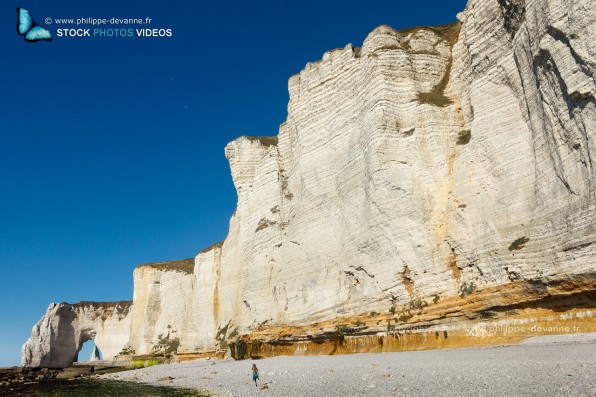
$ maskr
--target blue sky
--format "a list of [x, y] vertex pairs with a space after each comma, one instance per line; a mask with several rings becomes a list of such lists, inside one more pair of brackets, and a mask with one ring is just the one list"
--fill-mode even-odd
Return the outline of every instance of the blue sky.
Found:
[[[398, 29], [419, 25], [437, 25], [455, 21], [455, 14], [464, 9], [466, 1], [318, 1], [284, 2], [108, 1], [86, 2], [34, 0], [2, 4], [0, 44], [2, 48], [0, 126], [0, 366], [20, 365], [20, 348], [50, 302], [132, 300], [132, 272], [136, 264], [193, 257], [201, 248], [224, 239], [237, 200], [223, 150], [227, 142], [241, 135], [274, 135], [287, 114], [287, 79], [326, 51], [352, 43], [359, 47], [368, 33], [382, 23]], [[172, 37], [154, 38], [126, 37], [57, 38], [55, 18], [152, 18], [151, 28], [172, 29]], [[49, 28], [55, 41], [29, 44], [16, 34], [16, 6], [28, 9], [37, 22]], [[50, 16], [52, 25], [43, 21]]]

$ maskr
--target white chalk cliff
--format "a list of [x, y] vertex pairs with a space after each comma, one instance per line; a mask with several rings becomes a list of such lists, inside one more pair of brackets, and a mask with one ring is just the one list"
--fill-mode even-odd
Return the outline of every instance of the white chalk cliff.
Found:
[[[471, 0], [454, 25], [398, 31], [383, 25], [371, 32], [359, 49], [351, 45], [329, 52], [289, 80], [288, 116], [277, 137], [236, 139], [225, 148], [239, 200], [225, 241], [202, 251], [192, 260], [143, 265], [135, 269], [133, 305], [116, 304], [108, 316], [105, 307], [61, 304], [51, 305], [23, 348], [23, 366], [68, 366], [84, 338], [93, 338], [105, 360], [115, 356], [214, 351], [248, 335], [291, 340], [291, 329], [374, 313], [398, 312], [409, 305], [420, 310], [427, 324], [438, 324], [460, 314], [480, 313], [555, 297], [577, 296], [593, 303], [596, 280], [596, 79], [596, 6], [589, 0]], [[373, 322], [366, 324], [367, 332], [377, 332], [386, 325]], [[408, 316], [395, 319], [395, 325], [416, 320], [408, 310]], [[316, 327], [309, 328], [308, 337], [316, 337]], [[285, 335], [267, 332], [286, 329]]]
[[86, 341], [93, 340], [97, 348], [101, 350], [103, 357], [111, 358], [118, 354], [129, 339], [131, 323], [129, 313], [131, 302], [112, 302], [108, 303], [86, 302], [81, 302], [72, 306], [64, 303], [56, 304], [50, 304], [45, 315], [33, 328], [31, 337], [23, 347], [22, 352], [23, 366], [59, 368], [68, 366], [77, 360], [78, 352]]

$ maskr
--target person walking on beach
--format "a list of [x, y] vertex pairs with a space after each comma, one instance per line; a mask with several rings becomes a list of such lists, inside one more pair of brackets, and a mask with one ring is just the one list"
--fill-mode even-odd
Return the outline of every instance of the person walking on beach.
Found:
[[259, 387], [258, 386], [257, 381], [259, 378], [259, 372], [257, 367], [256, 364], [253, 363], [252, 368], [252, 378], [255, 383], [255, 386]]

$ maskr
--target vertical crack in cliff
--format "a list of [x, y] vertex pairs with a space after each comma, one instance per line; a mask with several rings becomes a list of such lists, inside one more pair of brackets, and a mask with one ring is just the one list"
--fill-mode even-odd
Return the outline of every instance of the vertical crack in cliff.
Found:
[[594, 78], [594, 75], [590, 67], [591, 66], [593, 70], [595, 67], [594, 63], [588, 61], [583, 59], [576, 51], [573, 47], [567, 35], [560, 30], [553, 26], [549, 24], [546, 31], [554, 40], [558, 41], [567, 47], [570, 51], [571, 55], [575, 61], [576, 65], [580, 68], [582, 72], [591, 77]]
[[[418, 101], [422, 104], [428, 104], [442, 108], [453, 105], [450, 110], [454, 119], [459, 123], [460, 131], [466, 131], [461, 139], [447, 140], [448, 149], [445, 160], [447, 167], [447, 178], [437, 191], [435, 207], [440, 207], [440, 211], [433, 211], [433, 221], [429, 223], [431, 228], [430, 233], [436, 241], [441, 261], [446, 267], [451, 268], [448, 257], [448, 249], [446, 244], [448, 240], [450, 207], [452, 202], [452, 193], [455, 182], [455, 165], [457, 156], [461, 151], [460, 147], [468, 143], [471, 136], [471, 130], [467, 124], [463, 115], [460, 98], [456, 95], [447, 96], [446, 92], [452, 79], [452, 73], [454, 65], [453, 48], [459, 39], [462, 27], [460, 22], [449, 25], [445, 25], [438, 29], [430, 29], [448, 43], [450, 51], [446, 64], [444, 73], [439, 83], [435, 85], [429, 93], [418, 93]], [[412, 280], [406, 277], [403, 282], [412, 298], [414, 293]], [[409, 32], [407, 29], [404, 33]]]
[[[541, 48], [533, 61], [533, 66], [538, 90], [542, 99], [542, 108], [545, 115], [544, 121], [545, 125], [544, 133], [551, 144], [553, 150], [549, 152], [557, 177], [571, 194], [578, 195], [569, 182], [563, 161], [566, 156], [559, 147], [559, 141], [569, 152], [573, 152], [573, 148], [576, 142], [573, 138], [574, 131], [586, 146], [587, 155], [587, 161], [590, 165], [589, 175], [584, 176], [584, 181], [588, 188], [592, 185], [589, 181], [592, 167], [592, 161], [587, 144], [588, 140], [588, 134], [582, 122], [576, 119], [574, 109], [580, 106], [585, 108], [585, 102], [591, 102], [596, 104], [594, 97], [586, 97], [570, 94], [566, 83], [550, 51]], [[561, 118], [555, 108], [555, 104], [550, 101], [549, 97], [557, 98], [559, 93], [566, 104], [571, 125]], [[566, 135], [559, 138], [554, 133], [559, 130], [565, 131]], [[559, 128], [552, 124], [557, 123]]]
[[407, 265], [405, 265], [402, 274], [402, 280], [405, 288], [410, 298], [410, 299], [414, 299], [415, 295], [416, 295], [414, 287], [414, 283], [413, 283], [411, 271]]
[[[583, 184], [589, 191], [594, 189], [590, 181], [593, 177], [593, 165], [589, 133], [582, 117], [583, 111], [589, 104], [596, 105], [594, 97], [576, 92], [571, 93], [557, 65], [557, 61], [549, 49], [541, 46], [545, 36], [566, 47], [571, 57], [578, 66], [579, 71], [593, 80], [593, 74], [590, 70], [591, 65], [585, 62], [572, 46], [568, 37], [560, 30], [551, 26], [545, 27], [545, 33], [540, 39], [532, 40], [532, 34], [524, 23], [524, 33], [522, 39], [512, 43], [513, 48], [512, 55], [515, 63], [521, 91], [518, 96], [529, 127], [535, 137], [534, 164], [540, 164], [536, 154], [543, 150], [535, 144], [544, 138], [550, 149], [546, 152], [551, 161], [555, 176], [570, 194], [579, 196], [582, 189], [578, 189], [572, 185], [573, 173], [577, 172], [574, 164], [567, 164], [569, 155], [574, 153], [578, 161], [585, 165], [585, 169], [578, 171], [582, 174]], [[557, 109], [565, 108], [568, 116], [567, 121]], [[536, 166], [535, 171], [535, 179], [540, 180], [542, 176]], [[532, 75], [525, 72], [528, 68], [532, 70]], [[508, 83], [514, 90], [515, 84]], [[561, 106], [561, 100], [567, 106]], [[535, 196], [540, 194], [536, 189]]]
[[[589, 135], [585, 125], [580, 117], [575, 117], [575, 109], [579, 108], [584, 109], [590, 103], [596, 106], [596, 100], [593, 95], [584, 94], [577, 92], [570, 93], [564, 80], [556, 67], [554, 72], [556, 75], [564, 97], [569, 106], [569, 117], [576, 122], [578, 129], [582, 136], [588, 161], [592, 170], [593, 164], [591, 154], [589, 148]], [[562, 31], [552, 26], [547, 26], [547, 33], [555, 40], [567, 47], [578, 68], [587, 76], [591, 78], [593, 83], [596, 84], [596, 80], [592, 70], [596, 66], [592, 63], [583, 59], [572, 46], [570, 41]], [[575, 145], [574, 149], [579, 149]]]
[[448, 244], [450, 246], [451, 252], [449, 258], [449, 268], [451, 271], [453, 276], [456, 281], [456, 284], [459, 286], [461, 282], [461, 271], [458, 266], [457, 261], [457, 255], [454, 248], [452, 247]]

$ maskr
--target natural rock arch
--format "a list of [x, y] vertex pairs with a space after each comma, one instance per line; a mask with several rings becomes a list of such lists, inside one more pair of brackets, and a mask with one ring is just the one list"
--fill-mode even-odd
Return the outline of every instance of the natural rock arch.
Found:
[[[38, 367], [61, 368], [67, 367], [77, 360], [78, 354], [86, 341], [93, 340], [95, 344], [101, 351], [105, 360], [110, 360], [121, 351], [124, 346], [128, 341], [130, 334], [130, 317], [128, 316], [132, 301], [106, 303], [94, 302], [82, 302], [75, 304], [62, 303], [50, 305], [46, 313], [42, 318], [33, 328], [31, 337], [24, 345], [22, 351], [22, 365], [28, 367]], [[109, 334], [105, 332], [106, 328], [110, 330]]]
[[98, 346], [93, 338], [87, 339], [81, 338], [81, 347], [78, 353], [77, 363], [85, 362], [89, 362], [102, 361], [101, 348]]

